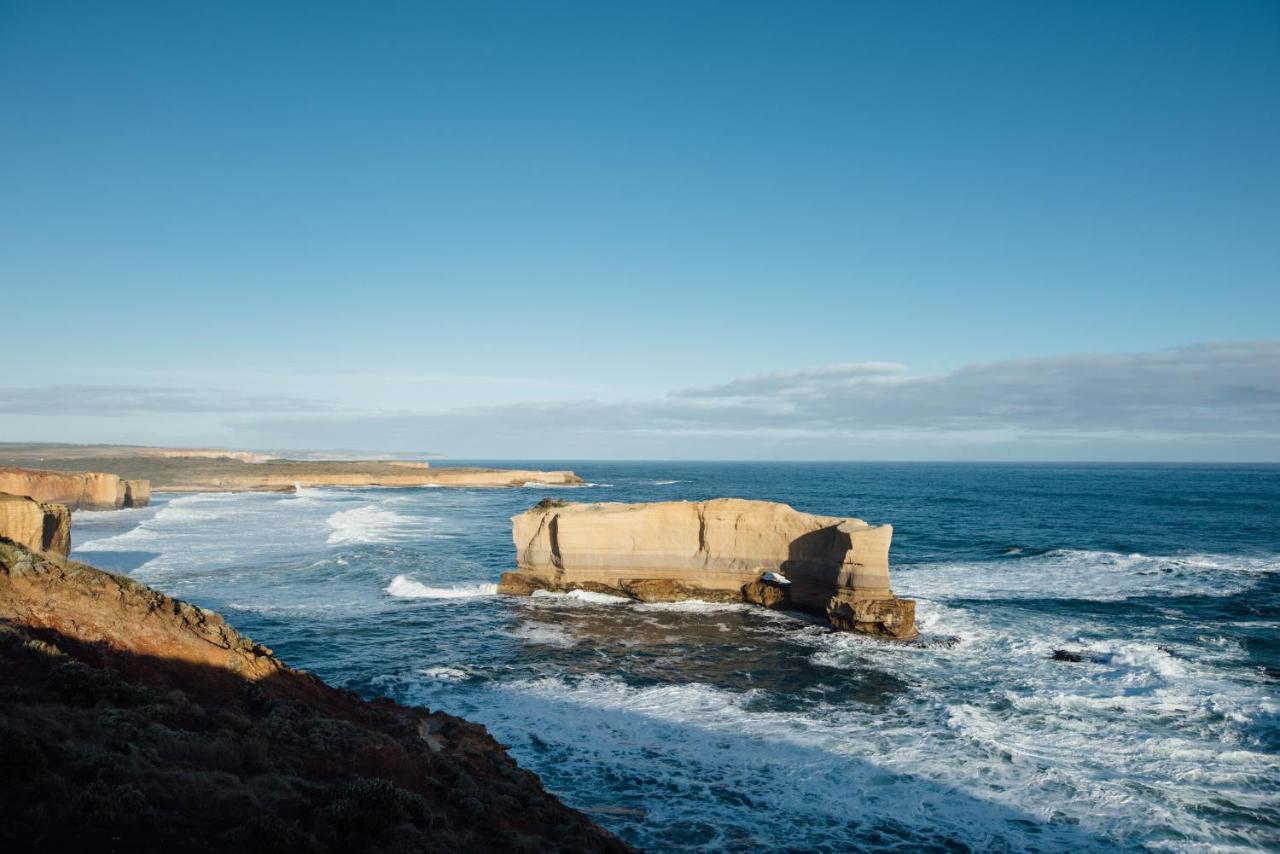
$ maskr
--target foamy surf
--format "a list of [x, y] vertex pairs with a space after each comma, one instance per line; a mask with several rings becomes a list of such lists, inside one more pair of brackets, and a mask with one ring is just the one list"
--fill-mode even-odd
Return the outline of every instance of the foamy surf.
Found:
[[413, 521], [402, 515], [375, 505], [368, 505], [352, 509], [337, 511], [328, 517], [327, 524], [332, 529], [327, 539], [327, 544], [382, 544], [395, 542], [400, 539], [406, 527]]
[[606, 605], [629, 604], [634, 600], [623, 597], [590, 591], [580, 590], [573, 590], [565, 592], [557, 592], [542, 590], [532, 592], [531, 598], [535, 600], [547, 600], [570, 603], [574, 602], [595, 605]]
[[1262, 574], [1280, 571], [1280, 559], [1241, 556], [1196, 554], [1176, 555], [1150, 555], [1091, 550], [1059, 549], [1040, 554], [987, 561], [895, 567], [894, 584], [903, 596], [949, 599], [1007, 599], [1052, 597], [1098, 601], [1118, 601], [1137, 596], [1207, 596], [1220, 597], [1238, 595], [1253, 586]]
[[384, 589], [386, 593], [398, 598], [429, 599], [455, 599], [472, 598], [497, 595], [497, 584], [487, 583], [441, 587], [429, 586], [413, 580], [403, 575], [396, 575]]

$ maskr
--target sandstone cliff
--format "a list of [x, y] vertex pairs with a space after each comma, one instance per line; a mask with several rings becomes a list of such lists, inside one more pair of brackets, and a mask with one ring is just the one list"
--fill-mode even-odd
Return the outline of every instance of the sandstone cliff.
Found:
[[135, 581], [67, 560], [42, 556], [0, 539], [0, 800], [5, 806], [0, 845], [4, 850], [223, 851], [625, 851], [630, 849], [542, 789], [537, 777], [519, 768], [483, 728], [446, 714], [380, 700], [369, 702], [284, 665], [267, 649], [241, 636], [216, 614], [158, 593]]
[[145, 481], [125, 482], [116, 474], [100, 472], [76, 472], [54, 471], [9, 467], [0, 467], [0, 492], [62, 504], [71, 509], [103, 510], [146, 505], [149, 500], [149, 487]]
[[142, 479], [129, 479], [123, 481], [124, 487], [124, 495], [122, 499], [122, 507], [133, 508], [147, 506], [150, 502], [150, 482]]
[[0, 537], [6, 537], [31, 550], [66, 555], [70, 547], [70, 512], [64, 505], [40, 502], [24, 496], [0, 494]]
[[[70, 458], [42, 457], [39, 468], [0, 468], [0, 490], [63, 503], [75, 508], [100, 509], [145, 505], [151, 492], [204, 492], [223, 491], [291, 492], [297, 487], [352, 486], [409, 487], [426, 486], [463, 487], [517, 487], [529, 483], [571, 485], [583, 482], [574, 472], [456, 467], [432, 468], [426, 462], [370, 460], [351, 461], [275, 460], [249, 462], [228, 456], [192, 457], [140, 452], [130, 457], [117, 447], [114, 453], [99, 458], [81, 457]], [[97, 469], [97, 474], [82, 473], [81, 468]]]
[[388, 462], [371, 464], [351, 463], [291, 463], [266, 463], [231, 473], [205, 473], [197, 471], [180, 473], [158, 485], [157, 489], [176, 492], [236, 491], [290, 491], [297, 487], [348, 486], [410, 487], [423, 486], [467, 487], [517, 487], [529, 482], [552, 484], [580, 484], [582, 479], [570, 471], [552, 471], [458, 468], [431, 469]]
[[587, 589], [651, 601], [696, 598], [717, 601], [746, 601], [773, 607], [788, 606], [827, 615], [835, 628], [897, 638], [915, 637], [913, 601], [894, 598], [889, 585], [888, 557], [892, 528], [887, 525], [872, 526], [858, 519], [828, 517], [799, 512], [784, 504], [733, 499], [698, 502], [567, 504], [546, 502], [512, 519], [518, 570], [503, 575], [499, 592], [524, 595], [538, 589]]

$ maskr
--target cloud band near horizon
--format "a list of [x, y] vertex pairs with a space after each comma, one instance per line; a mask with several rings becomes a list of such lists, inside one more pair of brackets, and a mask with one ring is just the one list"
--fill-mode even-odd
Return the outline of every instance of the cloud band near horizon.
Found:
[[[998, 458], [1054, 458], [1055, 448], [1104, 459], [1145, 446], [1162, 450], [1166, 459], [1209, 453], [1227, 459], [1280, 459], [1280, 340], [1204, 343], [1157, 352], [1005, 360], [965, 366], [940, 374], [915, 374], [894, 362], [849, 363], [730, 379], [721, 384], [676, 390], [663, 397], [617, 402], [580, 400], [481, 405], [445, 411], [409, 408], [393, 411], [349, 408], [340, 402], [276, 395], [269, 390], [198, 390], [153, 386], [66, 386], [0, 388], [0, 409], [6, 434], [18, 426], [15, 419], [53, 424], [86, 415], [217, 420], [207, 439], [249, 447], [302, 448], [418, 449], [462, 457], [513, 457], [820, 458], [873, 457], [877, 449], [892, 450], [897, 458], [962, 458], [989, 447]], [[135, 435], [99, 435], [53, 430], [62, 441], [135, 441]], [[10, 434], [9, 440], [45, 438]]]

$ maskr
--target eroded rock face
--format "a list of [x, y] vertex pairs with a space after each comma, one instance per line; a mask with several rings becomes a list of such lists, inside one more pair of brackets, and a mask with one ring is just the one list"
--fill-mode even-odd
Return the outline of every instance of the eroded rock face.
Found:
[[148, 480], [131, 479], [122, 481], [124, 485], [124, 494], [121, 507], [134, 508], [147, 506], [150, 502], [150, 484]]
[[42, 502], [23, 496], [0, 494], [0, 535], [34, 551], [66, 555], [70, 547], [70, 512], [64, 505]]
[[569, 471], [551, 471], [457, 468], [429, 468], [426, 464], [389, 462], [356, 463], [350, 462], [290, 462], [245, 466], [233, 472], [204, 471], [197, 465], [189, 472], [176, 472], [171, 479], [156, 486], [166, 491], [192, 492], [231, 491], [291, 492], [297, 487], [354, 486], [414, 487], [419, 486], [473, 487], [518, 487], [530, 482], [560, 485], [582, 483], [581, 478]]
[[[36, 500], [61, 504], [70, 509], [102, 510], [117, 509], [128, 506], [141, 506], [149, 501], [149, 484], [145, 481], [125, 481], [115, 474], [96, 472], [65, 472], [7, 467], [0, 467], [0, 492], [29, 497]], [[131, 490], [144, 497], [140, 503], [129, 503]]]
[[[513, 538], [517, 552], [517, 572], [504, 574], [498, 591], [519, 595], [538, 590], [586, 589], [654, 602], [693, 598], [715, 601], [745, 601], [772, 607], [788, 606], [828, 615], [836, 628], [894, 638], [915, 637], [913, 601], [895, 599], [889, 586], [888, 555], [892, 529], [889, 525], [872, 526], [858, 519], [817, 516], [778, 503], [737, 499], [720, 499], [702, 502], [567, 504], [546, 503], [513, 518]], [[787, 585], [765, 580], [766, 572], [785, 577]]]

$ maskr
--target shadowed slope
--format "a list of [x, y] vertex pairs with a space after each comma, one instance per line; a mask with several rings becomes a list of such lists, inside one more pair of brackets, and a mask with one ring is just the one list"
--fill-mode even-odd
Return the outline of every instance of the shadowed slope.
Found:
[[267, 649], [239, 635], [216, 614], [160, 594], [129, 579], [69, 561], [49, 559], [0, 539], [0, 795], [6, 804], [0, 847], [51, 851], [85, 847], [125, 851], [289, 850], [294, 851], [628, 850], [626, 846], [544, 791], [534, 774], [521, 770], [483, 728], [446, 714], [380, 700], [369, 702], [280, 663]]

